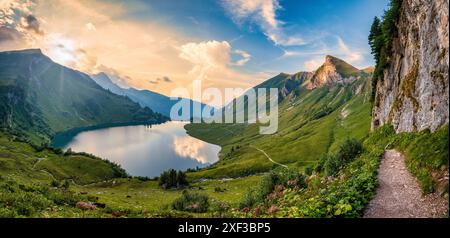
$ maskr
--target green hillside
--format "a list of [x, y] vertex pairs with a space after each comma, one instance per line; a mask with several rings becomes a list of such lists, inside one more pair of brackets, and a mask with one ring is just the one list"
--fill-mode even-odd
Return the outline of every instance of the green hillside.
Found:
[[[310, 91], [299, 87], [279, 103], [279, 128], [277, 133], [273, 135], [259, 135], [259, 124], [192, 124], [185, 126], [189, 134], [208, 142], [222, 146], [221, 160], [210, 168], [197, 173], [192, 176], [205, 177], [235, 177], [268, 171], [277, 166], [269, 160], [261, 150], [265, 152], [275, 161], [293, 168], [303, 169], [309, 165], [314, 165], [323, 154], [336, 150], [337, 146], [346, 138], [351, 137], [362, 139], [368, 134], [370, 127], [370, 106], [369, 97], [370, 87], [369, 78], [363, 78], [345, 86], [341, 85], [328, 86]], [[267, 85], [277, 86], [274, 79]]]
[[[57, 150], [36, 148], [27, 143], [14, 140], [9, 136], [0, 133], [0, 217], [114, 217], [118, 216], [131, 217], [159, 217], [214, 216], [215, 204], [230, 204], [226, 206], [236, 207], [240, 200], [244, 196], [247, 187], [258, 182], [261, 177], [255, 176], [232, 180], [224, 180], [192, 181], [190, 186], [192, 190], [200, 191], [210, 197], [211, 210], [206, 213], [198, 214], [181, 213], [170, 209], [171, 203], [182, 194], [182, 190], [164, 190], [158, 185], [158, 181], [128, 177], [120, 167], [105, 160], [86, 154], [65, 154]], [[78, 202], [90, 203], [99, 206], [94, 210], [85, 210], [75, 207]]]
[[165, 121], [164, 117], [146, 108], [142, 108], [136, 103], [123, 96], [116, 95], [98, 86], [88, 75], [65, 67], [55, 63], [45, 56], [38, 50], [26, 50], [24, 51], [4, 52], [0, 53], [0, 99], [1, 103], [0, 118], [2, 123], [1, 127], [15, 133], [24, 134], [33, 141], [39, 141], [46, 140], [57, 132], [63, 131], [74, 128], [105, 124], [131, 122], [140, 122], [155, 123]]

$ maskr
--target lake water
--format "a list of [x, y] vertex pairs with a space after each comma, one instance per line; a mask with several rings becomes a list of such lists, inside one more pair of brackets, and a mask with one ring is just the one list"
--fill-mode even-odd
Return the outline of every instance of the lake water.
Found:
[[216, 145], [210, 144], [192, 137], [187, 134], [184, 128], [185, 123], [181, 122], [168, 122], [163, 124], [150, 127], [144, 126], [131, 126], [115, 127], [81, 132], [70, 139], [69, 143], [62, 147], [65, 149], [71, 148], [75, 152], [87, 152], [108, 160], [118, 163], [131, 175], [152, 177], [159, 176], [161, 172], [172, 168], [178, 170], [185, 170], [189, 168], [205, 167], [218, 161], [218, 154], [221, 148]]

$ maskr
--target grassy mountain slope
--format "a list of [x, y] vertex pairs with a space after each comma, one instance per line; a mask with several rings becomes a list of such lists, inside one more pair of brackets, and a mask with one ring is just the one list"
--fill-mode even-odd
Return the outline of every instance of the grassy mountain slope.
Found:
[[[181, 195], [182, 190], [164, 190], [158, 184], [158, 180], [143, 181], [137, 178], [121, 178], [125, 176], [120, 167], [107, 161], [85, 154], [64, 154], [54, 150], [34, 148], [27, 143], [13, 140], [7, 135], [0, 133], [0, 217], [113, 217], [118, 215], [128, 217], [155, 217], [212, 216], [213, 204], [227, 203], [235, 208], [246, 191], [246, 188], [259, 181], [260, 177], [252, 176], [240, 179], [223, 181], [219, 180], [210, 180], [190, 183], [192, 190], [199, 190], [211, 198], [211, 212], [200, 214], [179, 213], [170, 209], [170, 204]], [[94, 210], [82, 210], [76, 207], [76, 202], [89, 202], [105, 205]]]
[[0, 97], [2, 108], [0, 116], [3, 128], [26, 135], [35, 140], [51, 137], [54, 133], [74, 128], [101, 124], [127, 122], [156, 122], [165, 121], [164, 117], [146, 108], [142, 108], [137, 104], [125, 97], [116, 95], [101, 88], [87, 75], [55, 63], [45, 56], [38, 50], [26, 50], [22, 51], [4, 52], [0, 53]]
[[[277, 166], [269, 160], [261, 150], [267, 153], [274, 161], [294, 168], [303, 169], [308, 165], [313, 165], [322, 155], [334, 150], [347, 137], [363, 138], [368, 134], [370, 127], [370, 106], [369, 97], [370, 87], [369, 78], [362, 78], [346, 85], [329, 85], [313, 90], [308, 90], [302, 87], [298, 87], [279, 103], [279, 128], [277, 133], [273, 135], [259, 135], [259, 124], [192, 124], [185, 126], [189, 134], [200, 139], [222, 146], [222, 150], [220, 156], [221, 160], [210, 168], [193, 174], [193, 176], [204, 177], [237, 177], [245, 175], [268, 171]], [[278, 86], [273, 81], [269, 81], [269, 86]]]

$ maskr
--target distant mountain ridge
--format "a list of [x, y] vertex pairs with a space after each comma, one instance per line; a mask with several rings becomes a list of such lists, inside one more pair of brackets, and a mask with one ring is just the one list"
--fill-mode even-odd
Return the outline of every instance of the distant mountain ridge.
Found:
[[0, 127], [12, 132], [27, 136], [35, 141], [47, 140], [56, 133], [78, 127], [85, 127], [103, 124], [126, 123], [158, 123], [169, 119], [147, 108], [143, 108], [126, 97], [117, 95], [106, 90], [96, 84], [87, 74], [65, 67], [54, 62], [37, 49], [29, 50], [0, 52]]
[[[111, 78], [108, 74], [102, 72], [98, 74], [91, 76], [94, 81], [99, 85], [105, 89], [110, 91], [115, 94], [125, 96], [129, 98], [133, 101], [139, 104], [143, 107], [147, 107], [151, 109], [156, 112], [160, 113], [166, 116], [170, 116], [172, 106], [179, 102], [181, 99], [177, 100], [173, 100], [169, 97], [152, 91], [146, 90], [139, 90], [131, 87], [129, 88], [123, 88], [114, 83]], [[193, 100], [188, 99], [192, 106]], [[202, 103], [202, 108], [206, 107]], [[192, 115], [195, 116], [200, 117], [200, 115]]]

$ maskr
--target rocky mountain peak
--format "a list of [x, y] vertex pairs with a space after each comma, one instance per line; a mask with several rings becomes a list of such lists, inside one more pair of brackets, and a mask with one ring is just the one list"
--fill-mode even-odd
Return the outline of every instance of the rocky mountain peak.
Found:
[[328, 84], [343, 84], [352, 81], [356, 80], [359, 75], [360, 75], [361, 71], [355, 67], [340, 59], [330, 55], [327, 55], [324, 62], [315, 72], [311, 79], [305, 82], [307, 88], [310, 89], [318, 88]]

